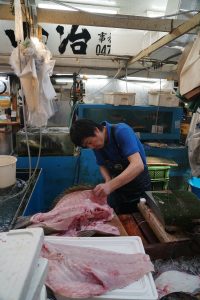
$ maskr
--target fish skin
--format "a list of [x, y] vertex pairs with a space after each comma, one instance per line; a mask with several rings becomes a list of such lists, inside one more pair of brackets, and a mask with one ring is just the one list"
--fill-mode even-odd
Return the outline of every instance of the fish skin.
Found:
[[[33, 225], [31, 219], [32, 216], [28, 216], [26, 217], [18, 217], [16, 223], [14, 225], [13, 229], [20, 229], [28, 227], [37, 227]], [[45, 235], [49, 235], [55, 233], [59, 233], [61, 232], [59, 229], [59, 231], [55, 229], [45, 225], [43, 226], [42, 226]]]

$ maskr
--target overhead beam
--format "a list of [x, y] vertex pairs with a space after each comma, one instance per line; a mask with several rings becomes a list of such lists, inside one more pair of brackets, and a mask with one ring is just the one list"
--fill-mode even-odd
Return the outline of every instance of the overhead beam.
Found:
[[146, 30], [155, 31], [170, 32], [174, 28], [178, 26], [184, 22], [179, 20], [168, 19], [166, 20], [149, 18], [145, 17], [121, 15], [106, 15], [106, 16], [95, 14], [81, 12], [77, 12], [54, 10], [42, 9], [38, 8], [37, 10], [38, 22], [41, 23], [67, 24], [74, 25], [81, 25], [101, 27], [119, 28], [130, 29]]
[[[150, 18], [137, 16], [117, 15], [106, 15], [106, 16], [84, 12], [75, 12], [67, 11], [53, 10], [43, 9], [37, 8], [37, 22], [40, 23], [63, 24], [92, 26], [101, 27], [119, 28], [154, 31], [167, 32], [171, 32], [175, 28], [183, 24], [184, 20], [162, 19]], [[10, 6], [6, 4], [0, 4], [0, 20], [14, 20], [14, 17], [10, 11]]]
[[0, 4], [0, 20], [14, 20], [14, 14], [13, 16], [10, 10], [10, 5], [2, 4]]
[[176, 28], [171, 31], [171, 32], [160, 39], [145, 49], [143, 50], [137, 55], [129, 60], [128, 64], [129, 66], [133, 64], [139, 60], [145, 57], [148, 57], [151, 53], [155, 51], [172, 41], [186, 33], [187, 33], [193, 29], [200, 24], [200, 13], [198, 13], [190, 19], [186, 21], [182, 24]]
[[[10, 10], [10, 5], [0, 4], [0, 20], [13, 20], [14, 22], [15, 18], [15, 17]], [[25, 6], [23, 6], [23, 18], [29, 22], [31, 25], [33, 22], [31, 14], [30, 16], [29, 8]], [[34, 14], [35, 16], [35, 12], [33, 12]]]

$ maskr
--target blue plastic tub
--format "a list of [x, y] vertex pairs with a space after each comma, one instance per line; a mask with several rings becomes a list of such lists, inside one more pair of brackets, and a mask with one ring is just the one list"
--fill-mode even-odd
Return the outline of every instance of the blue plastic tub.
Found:
[[196, 177], [191, 177], [193, 178], [189, 179], [189, 181], [188, 181], [191, 187], [192, 192], [200, 199], [200, 178]]

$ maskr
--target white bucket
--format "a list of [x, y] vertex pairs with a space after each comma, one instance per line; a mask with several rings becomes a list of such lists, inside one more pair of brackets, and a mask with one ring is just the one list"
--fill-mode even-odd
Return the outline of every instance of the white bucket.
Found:
[[16, 182], [16, 164], [17, 160], [16, 157], [7, 155], [0, 155], [0, 188], [5, 188], [14, 185]]

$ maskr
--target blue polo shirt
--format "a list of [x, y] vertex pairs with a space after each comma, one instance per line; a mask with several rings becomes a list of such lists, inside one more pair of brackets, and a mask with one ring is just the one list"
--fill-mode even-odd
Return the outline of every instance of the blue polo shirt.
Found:
[[[93, 150], [95, 154], [97, 162], [97, 164], [101, 166], [105, 164], [105, 153], [106, 155], [106, 159], [107, 159], [112, 162], [119, 162], [123, 157], [123, 159], [127, 159], [127, 157], [133, 154], [138, 152], [139, 153], [144, 164], [146, 167], [146, 159], [145, 152], [143, 146], [134, 131], [131, 127], [124, 123], [119, 123], [114, 125], [109, 123], [105, 121], [106, 122], [102, 122], [102, 125], [107, 127], [108, 140], [106, 144], [102, 149], [94, 150]], [[115, 142], [114, 140], [111, 133], [111, 127], [114, 126], [115, 130], [114, 128]], [[104, 154], [101, 153], [103, 152]]]

